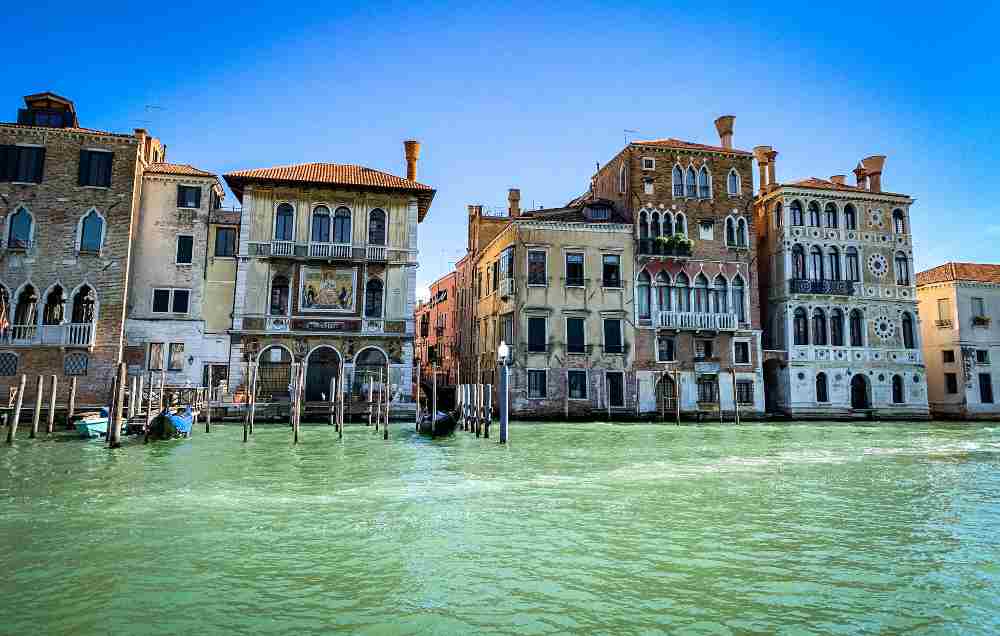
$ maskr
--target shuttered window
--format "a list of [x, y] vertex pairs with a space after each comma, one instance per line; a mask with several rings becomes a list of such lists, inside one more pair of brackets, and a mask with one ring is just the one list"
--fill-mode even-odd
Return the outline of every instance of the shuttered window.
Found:
[[528, 352], [545, 352], [546, 348], [546, 317], [528, 317]]
[[177, 207], [182, 208], [200, 208], [201, 187], [192, 186], [178, 185]]
[[45, 156], [45, 147], [31, 147], [8, 145], [0, 146], [0, 182], [40, 183], [43, 177]]
[[82, 150], [80, 155], [79, 176], [79, 186], [110, 187], [111, 183], [111, 174], [114, 154], [110, 152], [100, 151]]
[[585, 353], [585, 347], [584, 324], [584, 318], [566, 318], [567, 334], [567, 349], [568, 353]]
[[181, 235], [177, 237], [176, 260], [176, 264], [191, 264], [193, 259], [193, 236], [187, 235]]

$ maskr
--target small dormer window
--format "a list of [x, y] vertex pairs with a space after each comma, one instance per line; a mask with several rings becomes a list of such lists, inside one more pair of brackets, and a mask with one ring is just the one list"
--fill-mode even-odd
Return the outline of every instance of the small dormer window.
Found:
[[605, 206], [588, 207], [588, 215], [590, 220], [606, 220], [610, 219], [610, 208]]
[[655, 159], [648, 157], [642, 157], [642, 170], [655, 170]]

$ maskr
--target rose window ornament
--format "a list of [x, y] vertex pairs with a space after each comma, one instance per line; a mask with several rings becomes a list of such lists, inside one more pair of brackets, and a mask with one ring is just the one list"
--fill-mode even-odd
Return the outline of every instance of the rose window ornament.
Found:
[[872, 274], [879, 278], [883, 278], [888, 272], [888, 263], [885, 257], [880, 254], [871, 254], [868, 259], [867, 262], [869, 270]]

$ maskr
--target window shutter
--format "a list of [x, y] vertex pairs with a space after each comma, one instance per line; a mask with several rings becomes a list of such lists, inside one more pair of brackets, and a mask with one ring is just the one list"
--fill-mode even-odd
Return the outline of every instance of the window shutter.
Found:
[[194, 208], [200, 208], [201, 204], [201, 188], [199, 187], [194, 189], [195, 193], [195, 201]]
[[0, 146], [0, 182], [13, 181], [15, 173], [13, 169], [16, 165], [16, 151], [14, 146]]
[[90, 165], [91, 153], [83, 149], [80, 153], [79, 174], [79, 186], [89, 185], [88, 180], [89, 169]]
[[37, 183], [41, 183], [43, 178], [45, 156], [46, 150], [44, 147], [35, 149], [34, 155], [33, 178], [33, 182]]
[[106, 187], [111, 187], [111, 181], [113, 161], [113, 153], [102, 153], [103, 165], [104, 171], [99, 185]]
[[178, 184], [177, 189], [177, 207], [185, 207], [184, 204], [185, 203], [183, 195], [184, 191], [184, 186]]

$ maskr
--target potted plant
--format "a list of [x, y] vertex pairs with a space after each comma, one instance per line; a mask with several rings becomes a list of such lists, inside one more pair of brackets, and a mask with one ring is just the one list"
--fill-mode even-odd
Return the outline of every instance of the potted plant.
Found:
[[664, 255], [669, 253], [669, 242], [672, 237], [658, 236], [654, 241], [654, 249], [653, 251], [655, 254]]

